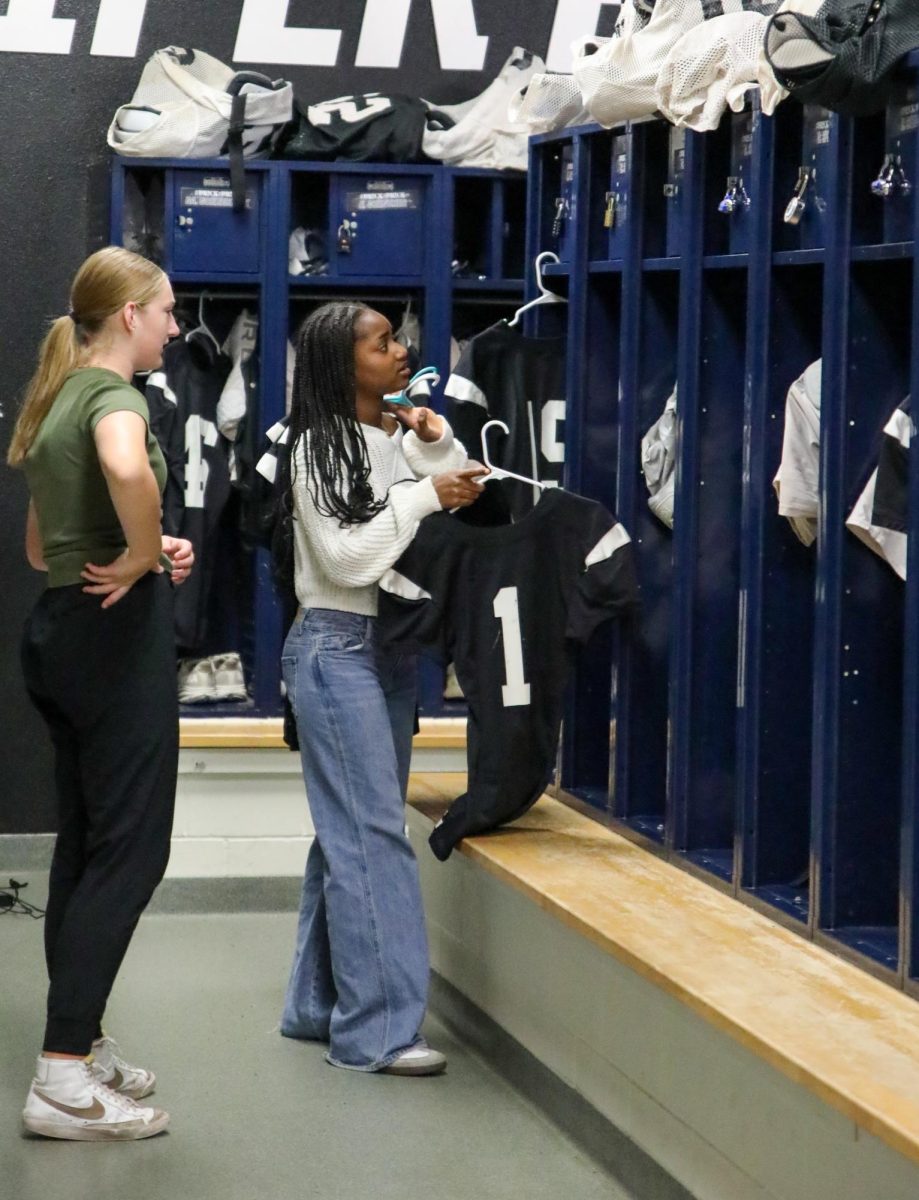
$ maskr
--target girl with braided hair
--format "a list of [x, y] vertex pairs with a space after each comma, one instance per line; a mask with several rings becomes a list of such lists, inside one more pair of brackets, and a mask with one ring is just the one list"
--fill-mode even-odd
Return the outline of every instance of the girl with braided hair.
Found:
[[305, 322], [298, 339], [290, 425], [292, 453], [289, 509], [293, 522], [294, 580], [299, 609], [281, 655], [284, 680], [296, 718], [305, 784], [316, 834], [307, 859], [295, 953], [280, 1027], [284, 1036], [329, 1042], [328, 1062], [355, 1070], [413, 1076], [439, 1073], [447, 1061], [419, 1036], [427, 999], [429, 964], [417, 865], [403, 823], [415, 711], [415, 658], [380, 647], [376, 634], [378, 580], [409, 545], [426, 514], [471, 505], [481, 492], [484, 467], [472, 465], [444, 419], [428, 409], [385, 405], [383, 396], [402, 390], [408, 380], [407, 351], [395, 340], [387, 318], [361, 304], [335, 303], [318, 308]]

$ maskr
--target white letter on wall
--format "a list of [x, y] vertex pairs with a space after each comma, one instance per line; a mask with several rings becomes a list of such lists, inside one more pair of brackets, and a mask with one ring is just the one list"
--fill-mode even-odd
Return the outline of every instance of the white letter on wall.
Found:
[[133, 58], [136, 54], [148, 0], [101, 0], [91, 51], [92, 55]]
[[559, 0], [546, 61], [547, 70], [570, 73], [572, 69], [571, 43], [583, 37], [595, 34], [598, 26], [601, 10], [609, 4], [612, 0]]
[[244, 0], [233, 58], [237, 61], [332, 67], [336, 66], [342, 31], [333, 29], [291, 28], [286, 25], [290, 0]]
[[9, 0], [7, 15], [0, 17], [0, 51], [55, 54], [70, 54], [76, 21], [72, 19], [54, 18], [55, 0]]
[[[440, 64], [444, 70], [479, 71], [483, 69], [489, 38], [478, 34], [472, 0], [431, 0]], [[357, 67], [400, 67], [412, 0], [367, 0], [356, 59]]]

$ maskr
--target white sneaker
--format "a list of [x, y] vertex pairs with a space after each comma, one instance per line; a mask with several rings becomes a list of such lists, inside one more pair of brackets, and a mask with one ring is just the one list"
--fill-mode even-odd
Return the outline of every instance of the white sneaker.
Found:
[[216, 700], [216, 683], [214, 669], [210, 659], [184, 659], [179, 662], [178, 674], [179, 703], [195, 703]]
[[89, 1063], [91, 1071], [97, 1080], [112, 1090], [135, 1100], [139, 1100], [151, 1094], [155, 1090], [156, 1080], [154, 1073], [146, 1069], [128, 1064], [120, 1055], [120, 1050], [115, 1040], [104, 1034], [101, 1038], [92, 1043], [92, 1053]]
[[156, 1135], [168, 1126], [170, 1116], [162, 1110], [140, 1106], [131, 1099], [112, 1090], [97, 1079], [85, 1059], [50, 1059], [39, 1055], [36, 1070], [22, 1116], [25, 1131], [48, 1137], [67, 1140], [100, 1141], [138, 1140]]
[[248, 696], [241, 659], [239, 653], [226, 653], [212, 656], [210, 660], [214, 674], [214, 698], [219, 701], [246, 700]]
[[446, 1069], [447, 1063], [446, 1056], [421, 1042], [417, 1045], [400, 1053], [389, 1065], [381, 1069], [378, 1073], [402, 1076], [426, 1076], [440, 1074]]

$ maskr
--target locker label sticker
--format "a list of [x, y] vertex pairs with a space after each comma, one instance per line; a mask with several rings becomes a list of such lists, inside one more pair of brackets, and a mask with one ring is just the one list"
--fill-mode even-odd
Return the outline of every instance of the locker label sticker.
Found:
[[346, 197], [346, 205], [350, 212], [396, 210], [403, 211], [409, 210], [413, 211], [419, 209], [419, 198], [416, 192], [409, 190], [392, 190], [388, 191], [365, 191], [348, 193]]
[[903, 133], [915, 130], [919, 125], [919, 104], [912, 103], [903, 106], [900, 110], [899, 131]]
[[[195, 208], [210, 208], [231, 209], [233, 201], [232, 190], [228, 188], [224, 189], [183, 187], [180, 191], [180, 202], [182, 207]], [[254, 196], [253, 192], [247, 192], [245, 205], [250, 211], [254, 205]]]

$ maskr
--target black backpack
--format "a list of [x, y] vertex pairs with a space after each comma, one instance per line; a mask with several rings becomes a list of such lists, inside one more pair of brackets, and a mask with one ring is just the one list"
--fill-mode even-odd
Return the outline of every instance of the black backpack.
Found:
[[880, 110], [886, 105], [891, 72], [903, 56], [919, 45], [919, 3], [915, 0], [826, 0], [814, 16], [787, 10], [771, 16], [763, 41], [766, 55], [777, 81], [802, 103], [814, 104], [850, 115], [863, 115]]

